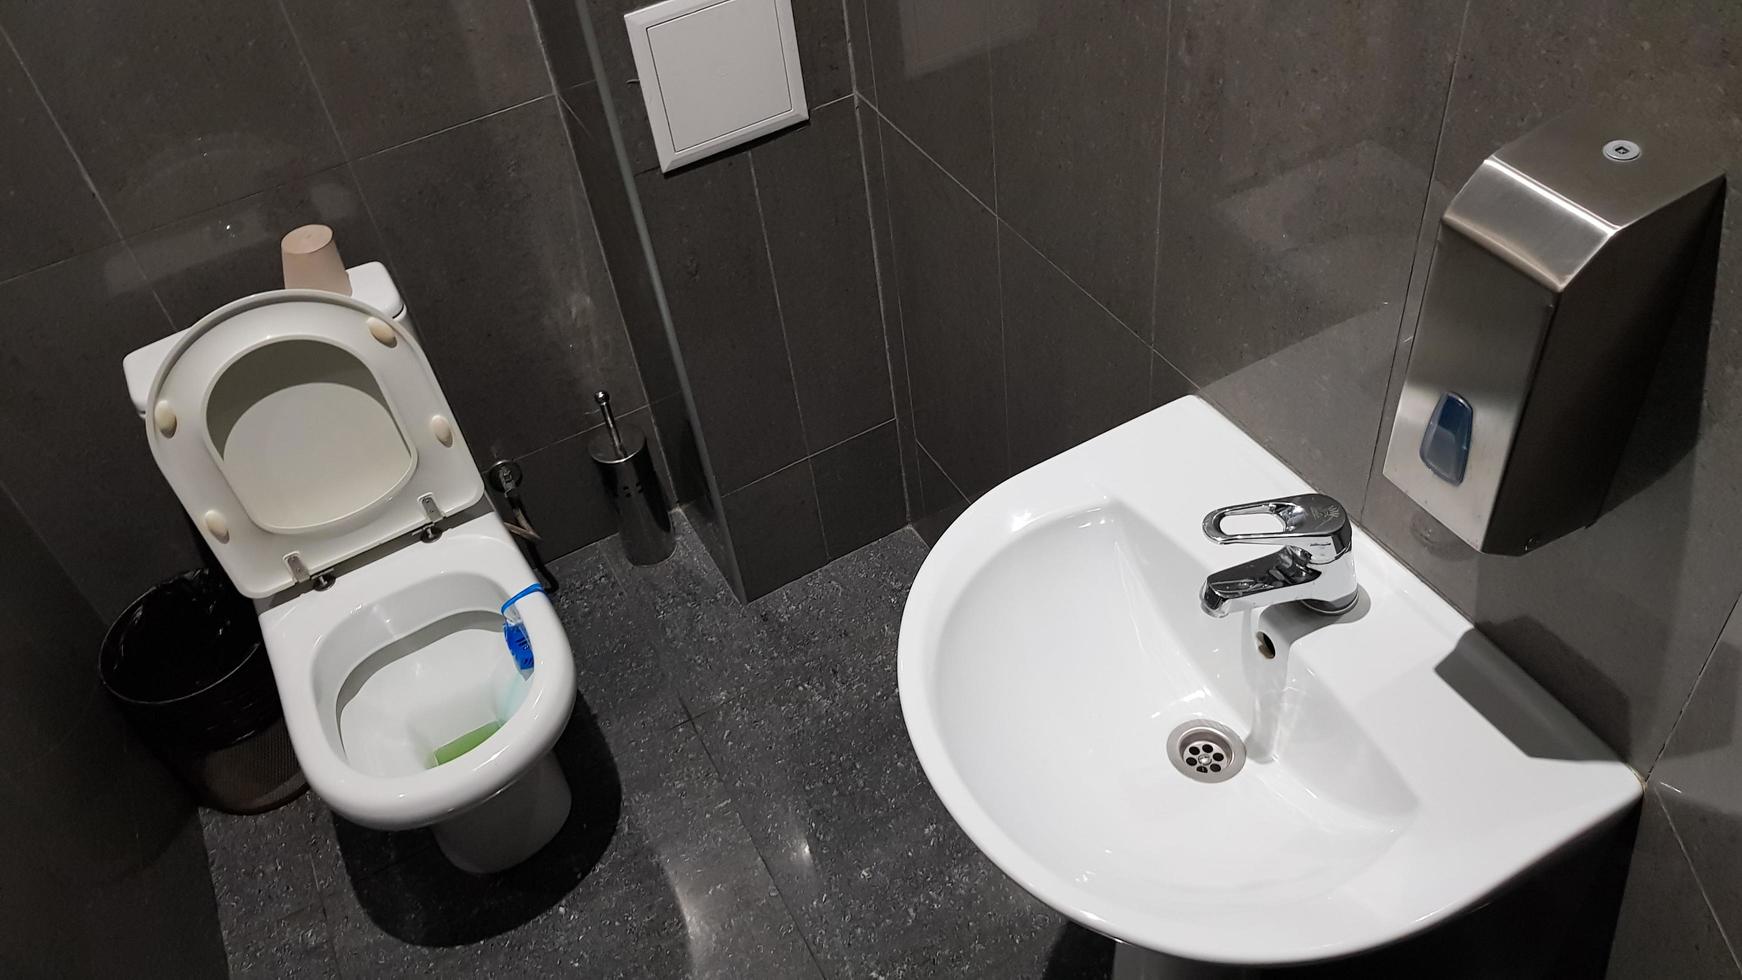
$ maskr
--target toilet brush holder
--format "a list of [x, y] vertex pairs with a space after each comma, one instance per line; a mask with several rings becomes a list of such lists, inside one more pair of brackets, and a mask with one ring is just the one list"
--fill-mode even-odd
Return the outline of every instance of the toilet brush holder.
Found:
[[601, 475], [604, 488], [618, 515], [619, 537], [628, 558], [635, 565], [653, 565], [667, 558], [673, 550], [675, 542], [670, 512], [644, 437], [634, 426], [618, 424], [611, 410], [608, 392], [600, 391], [595, 397], [605, 424], [604, 429], [589, 443], [590, 454]]

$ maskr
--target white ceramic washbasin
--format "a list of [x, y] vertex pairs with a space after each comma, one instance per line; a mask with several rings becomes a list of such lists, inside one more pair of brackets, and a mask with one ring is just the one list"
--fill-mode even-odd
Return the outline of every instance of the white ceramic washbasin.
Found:
[[[1350, 954], [1399, 940], [1474, 904], [1560, 846], [1628, 809], [1641, 794], [1635, 774], [1411, 573], [1357, 529], [1353, 552], [1363, 596], [1351, 613], [1328, 619], [1286, 605], [1214, 620], [1200, 611], [1198, 596], [1205, 574], [1263, 553], [1257, 546], [1214, 546], [1200, 532], [1202, 516], [1219, 506], [1308, 491], [1301, 480], [1203, 401], [1188, 396], [1011, 478], [969, 507], [934, 547], [914, 583], [901, 628], [898, 679], [907, 728], [929, 779], [956, 820], [992, 861], [1035, 896], [1092, 929], [1139, 947], [1194, 960], [1247, 965], [1296, 963]], [[1252, 756], [1232, 779], [1212, 785], [1188, 779], [1167, 758], [1168, 735], [1181, 723], [1202, 716], [1222, 723], [1246, 740]], [[1262, 630], [1277, 654], [1265, 660], [1253, 638]]]

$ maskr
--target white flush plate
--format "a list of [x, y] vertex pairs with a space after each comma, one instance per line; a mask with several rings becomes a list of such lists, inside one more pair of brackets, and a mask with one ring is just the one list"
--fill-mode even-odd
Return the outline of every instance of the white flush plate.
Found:
[[662, 171], [669, 171], [808, 118], [790, 0], [666, 0], [623, 15]]

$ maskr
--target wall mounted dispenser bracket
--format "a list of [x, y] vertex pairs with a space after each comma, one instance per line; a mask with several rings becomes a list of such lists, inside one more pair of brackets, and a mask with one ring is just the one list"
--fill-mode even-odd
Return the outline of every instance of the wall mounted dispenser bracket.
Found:
[[1554, 119], [1490, 155], [1457, 194], [1441, 219], [1411, 354], [1383, 467], [1384, 476], [1477, 551], [1519, 555], [1594, 521], [1600, 512], [1713, 206], [1722, 196], [1724, 173], [1674, 149], [1654, 129], [1584, 109]]

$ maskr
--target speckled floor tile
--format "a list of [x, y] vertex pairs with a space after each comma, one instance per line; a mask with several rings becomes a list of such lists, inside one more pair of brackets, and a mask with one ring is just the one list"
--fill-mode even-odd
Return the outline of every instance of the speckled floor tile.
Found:
[[[406, 860], [326, 897], [334, 944], [345, 976], [370, 977], [423, 974], [449, 976], [551, 975], [653, 978], [819, 977], [815, 966], [692, 728], [688, 724], [641, 739], [615, 760], [615, 781], [622, 798], [620, 814], [607, 827], [594, 823], [577, 833], [569, 831], [523, 867], [488, 879], [470, 878], [446, 865], [437, 852]], [[577, 803], [600, 790], [594, 781], [576, 780]]]
[[750, 831], [826, 971], [835, 978], [1032, 977], [1106, 976], [1107, 942], [1079, 933], [1004, 877], [964, 836], [930, 790], [905, 734], [896, 687], [894, 634], [866, 641], [698, 718], [697, 723]]
[[1065, 978], [1109, 976], [1111, 943], [1067, 923], [1022, 893], [973, 848], [933, 796], [908, 743], [896, 696], [895, 651], [902, 608], [926, 547], [910, 529], [888, 536], [746, 607], [736, 601], [691, 530], [683, 525], [673, 559], [648, 569], [630, 566], [609, 539], [553, 563], [563, 588], [555, 599], [575, 652], [581, 700], [557, 751], [575, 791], [575, 815], [554, 843], [519, 869], [485, 879], [462, 874], [445, 862], [428, 831], [386, 834], [354, 826], [311, 797], [262, 818], [208, 818], [221, 901], [256, 930], [226, 935], [238, 975], [322, 975], [324, 940], [342, 977], [561, 976], [659, 978]]
[[312, 794], [306, 793], [288, 805], [264, 814], [240, 816], [201, 810], [201, 818], [220, 921], [227, 943], [318, 903], [319, 891], [312, 858], [313, 816], [320, 805]]
[[268, 920], [266, 928], [257, 928], [226, 944], [231, 980], [281, 980], [326, 980], [340, 976], [330, 942], [328, 928], [323, 908], [318, 904], [280, 919]]

